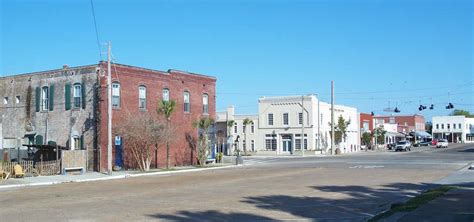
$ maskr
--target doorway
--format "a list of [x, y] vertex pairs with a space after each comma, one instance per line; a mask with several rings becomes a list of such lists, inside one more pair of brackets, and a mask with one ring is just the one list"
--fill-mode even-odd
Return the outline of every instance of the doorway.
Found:
[[292, 136], [290, 135], [282, 135], [282, 151], [285, 152], [292, 152]]

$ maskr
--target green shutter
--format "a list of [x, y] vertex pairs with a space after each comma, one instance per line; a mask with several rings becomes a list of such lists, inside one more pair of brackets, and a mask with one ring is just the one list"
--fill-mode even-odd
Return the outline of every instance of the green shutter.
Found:
[[84, 150], [84, 137], [85, 136], [81, 135], [80, 140], [80, 146], [81, 150]]
[[49, 90], [50, 94], [49, 99], [49, 110], [52, 111], [53, 111], [54, 107], [54, 86], [52, 83]]
[[36, 136], [35, 144], [38, 145], [43, 145], [43, 136], [39, 135]]
[[36, 107], [36, 112], [39, 112], [40, 110], [40, 101], [41, 91], [40, 87], [36, 87], [36, 92], [35, 99], [36, 105], [35, 103]]
[[82, 99], [81, 97], [82, 104], [82, 108], [85, 109], [86, 107], [86, 90], [85, 85], [87, 85], [83, 82], [82, 81], [81, 87], [82, 93], [81, 91]]
[[70, 84], [66, 84], [65, 87], [65, 110], [70, 110], [71, 108], [71, 86]]

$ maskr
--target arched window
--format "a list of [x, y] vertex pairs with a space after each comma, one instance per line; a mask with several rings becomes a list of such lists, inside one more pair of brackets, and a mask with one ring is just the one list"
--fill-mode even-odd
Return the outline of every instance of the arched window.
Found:
[[208, 114], [209, 113], [209, 109], [208, 102], [209, 102], [208, 98], [208, 94], [203, 94], [202, 98], [203, 102], [203, 112], [204, 114]]
[[81, 108], [82, 91], [81, 84], [77, 83], [75, 85], [74, 83], [73, 94], [74, 108]]
[[184, 100], [184, 112], [188, 112], [189, 114], [190, 110], [190, 93], [187, 91], [186, 90], [183, 94]]
[[162, 97], [163, 101], [169, 101], [170, 99], [170, 93], [169, 89], [165, 88], [164, 88], [162, 92]]
[[118, 83], [112, 83], [112, 107], [118, 108], [119, 106], [120, 108], [120, 84]]
[[146, 87], [144, 86], [139, 86], [139, 108], [142, 109], [146, 109]]

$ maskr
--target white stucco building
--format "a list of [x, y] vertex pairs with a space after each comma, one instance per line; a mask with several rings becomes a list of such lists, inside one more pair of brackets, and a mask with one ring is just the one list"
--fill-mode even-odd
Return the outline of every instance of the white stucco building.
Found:
[[[217, 112], [217, 123], [218, 131], [222, 131], [231, 136], [233, 142], [242, 150], [245, 145], [247, 150], [261, 153], [278, 154], [288, 154], [300, 151], [302, 147], [306, 150], [330, 152], [331, 140], [330, 130], [331, 112], [331, 105], [327, 103], [318, 101], [318, 98], [314, 95], [301, 96], [261, 97], [258, 102], [258, 115], [235, 115], [233, 107], [228, 108], [226, 112]], [[340, 115], [347, 121], [350, 121], [347, 131], [347, 136], [338, 146], [342, 153], [353, 152], [360, 150], [359, 116], [355, 108], [339, 105], [335, 105], [335, 125]], [[247, 118], [251, 119], [255, 123], [253, 127], [250, 125], [246, 127], [247, 139], [245, 139], [243, 121]], [[232, 120], [236, 121], [230, 132], [227, 133], [227, 128], [225, 123]], [[304, 131], [303, 142], [302, 141], [302, 131]], [[241, 139], [236, 141], [237, 136]]]
[[474, 118], [468, 118], [464, 116], [436, 116], [432, 117], [432, 130], [433, 138], [436, 139], [444, 138], [453, 143], [463, 142], [468, 143], [474, 143]]

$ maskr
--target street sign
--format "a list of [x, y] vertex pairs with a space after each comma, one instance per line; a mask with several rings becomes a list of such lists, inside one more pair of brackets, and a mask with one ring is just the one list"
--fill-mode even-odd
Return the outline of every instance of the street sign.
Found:
[[115, 145], [119, 146], [120, 145], [122, 144], [122, 141], [120, 136], [115, 136]]

